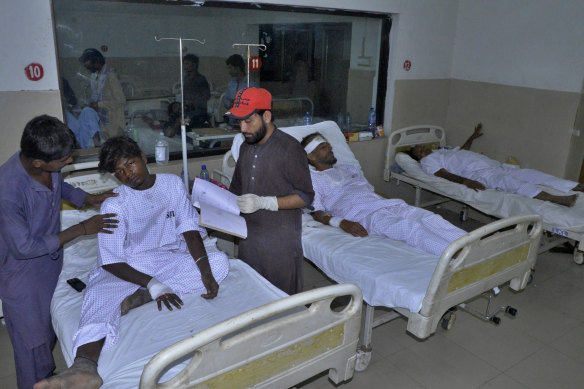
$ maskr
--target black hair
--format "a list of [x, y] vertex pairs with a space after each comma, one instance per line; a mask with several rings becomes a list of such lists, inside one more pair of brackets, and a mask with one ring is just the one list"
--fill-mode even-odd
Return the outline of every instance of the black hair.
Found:
[[84, 63], [87, 61], [91, 61], [89, 62], [93, 63], [105, 64], [105, 59], [103, 56], [97, 49], [93, 48], [86, 48], [82, 54], [79, 58], [80, 63]]
[[232, 66], [240, 68], [240, 69], [244, 74], [245, 72], [245, 62], [241, 55], [237, 54], [233, 54], [228, 58], [225, 61], [227, 65], [232, 65]]
[[21, 152], [26, 158], [37, 159], [47, 162], [58, 160], [71, 155], [75, 142], [74, 137], [66, 125], [60, 120], [54, 117], [46, 115], [41, 115], [30, 120], [26, 125], [22, 135], [20, 144]]
[[194, 63], [198, 68], [199, 62], [199, 57], [193, 54], [187, 54], [183, 56], [183, 61], [188, 61]]
[[254, 114], [255, 113], [256, 113], [261, 116], [260, 117], [264, 118], [263, 117], [264, 112], [269, 111], [271, 114], [271, 122], [273, 123], [275, 119], [275, 117], [273, 111], [269, 109], [261, 109], [259, 110], [255, 110]]
[[126, 136], [118, 136], [107, 140], [103, 145], [100, 152], [98, 170], [101, 172], [105, 172], [114, 173], [116, 164], [122, 159], [125, 158], [142, 157], [142, 151], [135, 141]]

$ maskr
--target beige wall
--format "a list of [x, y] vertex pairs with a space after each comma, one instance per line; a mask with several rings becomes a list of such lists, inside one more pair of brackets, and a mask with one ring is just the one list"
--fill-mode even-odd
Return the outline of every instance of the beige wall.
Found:
[[20, 149], [20, 140], [22, 132], [27, 122], [32, 118], [41, 114], [47, 114], [62, 119], [62, 114], [60, 96], [58, 91], [4, 91], [0, 93], [0, 106], [6, 114], [2, 115], [2, 126], [0, 129], [0, 137], [2, 140], [0, 143], [0, 165], [4, 163], [10, 156]]
[[433, 79], [431, 80], [399, 80], [395, 82], [395, 93], [393, 109], [393, 114], [391, 126], [386, 126], [386, 131], [399, 129], [408, 126], [420, 124], [432, 124], [441, 126], [445, 126], [449, 100], [450, 79]]
[[577, 93], [518, 87], [487, 83], [451, 80], [450, 101], [446, 123], [449, 144], [461, 145], [470, 134], [475, 124], [482, 121], [485, 135], [473, 143], [473, 151], [483, 152], [487, 155], [502, 162], [510, 156], [517, 158], [522, 167], [537, 169], [557, 176], [575, 179], [573, 175], [567, 176], [568, 153], [572, 138], [572, 130], [579, 97]]

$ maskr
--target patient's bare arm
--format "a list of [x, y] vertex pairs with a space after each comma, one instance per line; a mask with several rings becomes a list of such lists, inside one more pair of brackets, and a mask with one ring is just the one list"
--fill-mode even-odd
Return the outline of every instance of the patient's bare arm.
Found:
[[189, 251], [200, 271], [202, 281], [208, 293], [200, 295], [206, 299], [211, 299], [217, 296], [219, 288], [219, 286], [212, 273], [205, 248], [200, 235], [198, 231], [186, 231], [183, 235], [187, 244]]
[[464, 185], [472, 189], [477, 190], [486, 190], [485, 186], [480, 182], [465, 178], [449, 172], [445, 169], [441, 169], [434, 173], [434, 175], [439, 177], [444, 178], [450, 181]]
[[[368, 235], [368, 233], [364, 227], [357, 222], [353, 222], [348, 220], [343, 219], [340, 223], [339, 228], [348, 233], [354, 236], [363, 237]], [[331, 215], [319, 210], [320, 211], [311, 212], [312, 217], [317, 221], [321, 222], [323, 224], [329, 225], [331, 220], [333, 217]]]
[[473, 133], [461, 147], [461, 149], [466, 150], [470, 150], [473, 141], [483, 135], [482, 130], [482, 123], [478, 123], [476, 127], [475, 128]]

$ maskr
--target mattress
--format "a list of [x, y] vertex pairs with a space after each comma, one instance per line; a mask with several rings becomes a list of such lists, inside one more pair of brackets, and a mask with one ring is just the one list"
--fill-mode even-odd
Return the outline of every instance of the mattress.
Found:
[[351, 282], [359, 286], [362, 291], [364, 300], [371, 306], [385, 306], [391, 308], [405, 308], [414, 313], [419, 312], [427, 289], [438, 262], [439, 258], [399, 241], [380, 236], [354, 237], [339, 229], [314, 221], [310, 215], [303, 214], [302, 241], [304, 256], [310, 260], [329, 277], [339, 283]]
[[[230, 260], [230, 272], [226, 279], [221, 283], [218, 296], [211, 300], [206, 300], [197, 295], [192, 294], [184, 296], [184, 309], [169, 311], [165, 309], [159, 312], [155, 303], [150, 303], [131, 311], [120, 320], [120, 342], [113, 348], [103, 351], [99, 361], [99, 372], [104, 381], [103, 389], [137, 388], [144, 365], [160, 350], [206, 328], [240, 313], [287, 296], [284, 292], [275, 287], [247, 265], [239, 260]], [[97, 252], [97, 240], [95, 236], [80, 238], [65, 246], [64, 266], [51, 305], [53, 323], [67, 364], [71, 365], [74, 358], [72, 354], [73, 336], [78, 328], [83, 293], [78, 293], [66, 283], [67, 279], [77, 277], [86, 283], [89, 272], [96, 262]], [[96, 211], [62, 211], [63, 229], [93, 215]], [[169, 379], [179, 372], [186, 364], [186, 360], [179, 363], [164, 373], [162, 381]], [[216, 250], [215, 239], [204, 239], [207, 251]]]
[[[397, 153], [396, 158], [397, 164], [404, 170], [407, 175], [431, 186], [455, 200], [461, 201], [484, 213], [501, 218], [526, 214], [536, 214], [541, 215], [544, 223], [560, 229], [568, 229], [575, 232], [584, 232], [584, 196], [580, 194], [574, 206], [570, 207], [563, 206], [549, 202], [528, 198], [518, 195], [491, 189], [477, 191], [436, 176], [427, 174], [423, 171], [418, 163], [405, 153]], [[541, 186], [546, 191], [553, 194], [563, 194], [555, 190]]]

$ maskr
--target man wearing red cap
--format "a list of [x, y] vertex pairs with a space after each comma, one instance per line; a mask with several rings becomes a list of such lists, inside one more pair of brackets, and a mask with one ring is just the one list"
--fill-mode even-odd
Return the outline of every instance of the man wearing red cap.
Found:
[[267, 90], [253, 87], [238, 91], [232, 108], [226, 115], [239, 121], [245, 141], [241, 146], [231, 185], [229, 190], [238, 196], [238, 203], [247, 223], [248, 237], [239, 241], [239, 257], [276, 286], [290, 294], [301, 292], [303, 287], [302, 266], [303, 255], [301, 241], [301, 208], [311, 204], [314, 197], [314, 193], [305, 152], [298, 141], [275, 127], [271, 110], [272, 96]]

